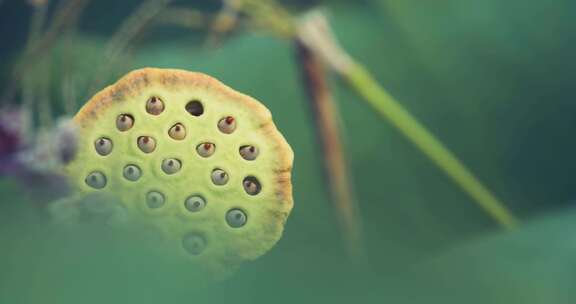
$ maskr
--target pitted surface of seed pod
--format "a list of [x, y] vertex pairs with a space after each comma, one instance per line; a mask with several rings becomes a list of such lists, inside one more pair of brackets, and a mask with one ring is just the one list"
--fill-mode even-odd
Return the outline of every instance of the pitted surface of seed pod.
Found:
[[105, 193], [115, 196], [117, 203], [132, 216], [160, 231], [164, 248], [200, 267], [218, 274], [230, 273], [244, 261], [254, 260], [269, 250], [280, 239], [285, 222], [293, 206], [291, 180], [293, 152], [274, 124], [270, 112], [257, 100], [237, 92], [208, 75], [180, 70], [146, 68], [131, 72], [93, 97], [73, 119], [79, 128], [79, 148], [76, 156], [66, 169], [71, 182], [80, 194]]

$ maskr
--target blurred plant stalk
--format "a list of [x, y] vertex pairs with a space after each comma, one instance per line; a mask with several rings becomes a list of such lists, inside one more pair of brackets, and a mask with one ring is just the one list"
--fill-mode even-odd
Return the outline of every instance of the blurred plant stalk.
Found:
[[173, 0], [148, 0], [142, 2], [128, 17], [124, 19], [122, 23], [106, 44], [104, 53], [107, 63], [102, 66], [96, 71], [92, 82], [87, 92], [86, 101], [101, 88], [110, 75], [113, 68], [120, 63], [120, 55], [126, 52], [128, 48], [138, 36], [142, 34], [147, 27], [154, 22], [156, 17], [160, 15]]
[[239, 10], [242, 4], [241, 0], [223, 0], [223, 5], [220, 11], [216, 16], [212, 22], [210, 27], [207, 39], [205, 44], [212, 47], [217, 46], [220, 44], [225, 36], [234, 30], [238, 23], [239, 15]]
[[296, 52], [303, 84], [307, 91], [314, 116], [314, 122], [317, 128], [318, 138], [322, 145], [325, 174], [333, 203], [335, 208], [349, 256], [353, 258], [359, 258], [363, 255], [362, 232], [361, 223], [357, 203], [353, 196], [353, 193], [341, 140], [341, 133], [339, 129], [339, 116], [329, 87], [327, 83], [326, 74], [321, 59], [298, 39], [295, 39]]
[[299, 24], [298, 36], [305, 45], [317, 54], [334, 70], [346, 80], [348, 84], [382, 116], [391, 123], [437, 166], [443, 171], [466, 193], [501, 226], [507, 229], [513, 229], [518, 225], [518, 221], [500, 200], [485, 187], [462, 162], [396, 100], [385, 90], [363, 66], [351, 58], [339, 45], [330, 28], [326, 18], [321, 12], [314, 11], [304, 16]]
[[279, 4], [277, 0], [239, 0], [238, 6], [235, 8], [240, 12], [247, 16], [251, 26], [255, 29], [263, 30], [274, 34], [275, 36], [286, 39], [294, 39], [296, 32], [296, 30], [293, 17]]
[[[20, 93], [25, 114], [31, 116], [26, 120], [33, 125], [35, 115], [38, 119], [38, 129], [53, 127], [53, 111], [50, 90], [51, 82], [52, 60], [50, 56], [53, 45], [61, 36], [73, 30], [74, 26], [89, 0], [62, 0], [57, 3], [52, 14], [48, 14], [50, 2], [49, 0], [28, 0], [27, 2], [32, 10], [32, 14], [27, 42], [20, 58], [13, 68], [12, 75], [0, 102], [4, 105], [12, 104]], [[35, 128], [27, 128], [28, 132], [34, 132]], [[34, 134], [26, 134], [31, 137]]]

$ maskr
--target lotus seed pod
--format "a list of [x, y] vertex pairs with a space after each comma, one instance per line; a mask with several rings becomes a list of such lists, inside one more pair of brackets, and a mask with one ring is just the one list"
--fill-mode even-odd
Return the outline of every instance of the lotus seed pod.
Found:
[[243, 262], [253, 260], [270, 250], [281, 237], [284, 225], [293, 205], [291, 179], [293, 152], [274, 124], [270, 112], [261, 103], [250, 97], [237, 92], [207, 75], [179, 70], [145, 68], [131, 72], [93, 97], [73, 119], [79, 130], [78, 149], [74, 159], [67, 165], [66, 171], [73, 187], [83, 196], [101, 192], [115, 197], [114, 202], [122, 207], [127, 214], [157, 231], [163, 245], [154, 248], [162, 248], [215, 276], [231, 274]]

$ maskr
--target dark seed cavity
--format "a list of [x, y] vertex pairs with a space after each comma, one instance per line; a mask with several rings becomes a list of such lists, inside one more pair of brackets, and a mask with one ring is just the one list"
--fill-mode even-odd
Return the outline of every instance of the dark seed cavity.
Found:
[[202, 104], [200, 101], [196, 100], [192, 100], [186, 104], [185, 108], [188, 113], [194, 116], [200, 116], [204, 113], [204, 109]]

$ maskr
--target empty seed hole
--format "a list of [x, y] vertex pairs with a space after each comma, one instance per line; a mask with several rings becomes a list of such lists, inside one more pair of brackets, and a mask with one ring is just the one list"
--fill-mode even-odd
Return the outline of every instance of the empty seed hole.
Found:
[[186, 104], [185, 108], [188, 113], [194, 116], [201, 116], [204, 112], [204, 108], [201, 102], [197, 100], [192, 100]]
[[109, 138], [101, 137], [94, 142], [94, 145], [95, 149], [99, 155], [104, 156], [109, 155], [112, 151], [113, 147], [113, 143], [112, 142]]
[[134, 124], [135, 121], [133, 116], [129, 114], [120, 114], [117, 118], [116, 122], [116, 126], [118, 130], [123, 132], [128, 130], [132, 128]]
[[155, 96], [152, 96], [147, 100], [146, 105], [146, 112], [152, 115], [157, 115], [161, 114], [164, 110], [165, 106], [164, 107], [164, 102], [159, 98]]
[[261, 192], [261, 185], [257, 178], [253, 176], [247, 176], [243, 181], [243, 187], [247, 194], [252, 195], [256, 195]]

